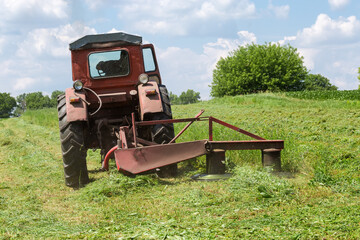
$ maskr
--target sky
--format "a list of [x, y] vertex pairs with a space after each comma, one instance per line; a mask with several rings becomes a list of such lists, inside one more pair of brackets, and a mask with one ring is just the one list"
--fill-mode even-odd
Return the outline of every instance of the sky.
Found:
[[66, 0], [0, 0], [0, 92], [7, 92], [15, 97], [20, 94], [40, 91], [49, 96], [55, 90], [64, 90], [72, 85], [71, 64], [69, 44], [82, 36], [89, 34], [116, 32], [123, 32], [143, 36], [143, 43], [154, 43], [162, 79], [168, 90], [178, 95], [190, 88], [199, 93], [202, 99], [210, 99], [210, 85], [212, 81], [212, 73], [220, 57], [225, 57], [240, 46], [253, 43], [260, 44], [270, 43], [289, 44], [297, 49], [300, 56], [304, 56], [304, 64], [311, 73], [323, 75], [341, 90], [357, 89], [359, 85], [357, 77], [360, 64], [360, 1], [353, 0], [180, 0]]

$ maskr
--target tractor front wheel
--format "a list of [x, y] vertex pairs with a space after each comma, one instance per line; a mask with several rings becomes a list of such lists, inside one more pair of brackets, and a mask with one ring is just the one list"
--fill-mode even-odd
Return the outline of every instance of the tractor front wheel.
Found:
[[58, 114], [60, 133], [60, 138], [62, 151], [64, 172], [65, 178], [65, 184], [70, 187], [74, 188], [78, 188], [88, 183], [89, 183], [89, 179], [88, 174], [86, 163], [87, 150], [84, 145], [84, 122], [67, 122], [66, 102], [65, 95], [60, 95], [58, 98]]

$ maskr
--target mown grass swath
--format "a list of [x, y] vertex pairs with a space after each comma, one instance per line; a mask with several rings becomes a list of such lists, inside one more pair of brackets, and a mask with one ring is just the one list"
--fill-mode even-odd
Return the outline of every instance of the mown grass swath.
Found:
[[[99, 239], [104, 238], [117, 239], [356, 239], [360, 239], [360, 166], [360, 104], [355, 100], [332, 100], [324, 101], [290, 98], [280, 94], [259, 94], [215, 99], [194, 104], [173, 106], [174, 118], [193, 117], [202, 109], [206, 110], [205, 115], [212, 115], [241, 128], [269, 139], [285, 139], [285, 148], [282, 153], [282, 161], [285, 172], [277, 176], [262, 170], [260, 151], [227, 152], [226, 161], [229, 170], [233, 175], [230, 180], [215, 182], [196, 182], [189, 179], [191, 175], [204, 171], [205, 159], [191, 160], [180, 165], [180, 177], [171, 179], [159, 179], [154, 174], [129, 178], [117, 172], [112, 161], [109, 172], [96, 171], [100, 166], [99, 152], [88, 151], [88, 165], [92, 182], [77, 192], [64, 186], [56, 108], [27, 112], [20, 118], [13, 118], [0, 121], [0, 239], [18, 238], [23, 239]], [[206, 123], [194, 123], [178, 141], [187, 141], [207, 138], [208, 130]], [[242, 140], [248, 138], [218, 125], [214, 125], [214, 140]], [[176, 131], [180, 130], [184, 124], [175, 124]]]

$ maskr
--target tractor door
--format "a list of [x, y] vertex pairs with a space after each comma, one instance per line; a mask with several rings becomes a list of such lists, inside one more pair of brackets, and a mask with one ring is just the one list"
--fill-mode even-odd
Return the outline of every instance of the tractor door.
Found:
[[161, 78], [157, 62], [155, 53], [154, 48], [152, 44], [145, 44], [147, 45], [143, 45], [142, 50], [144, 67], [145, 73], [149, 76], [149, 80], [153, 80], [157, 82], [159, 84], [161, 84]]

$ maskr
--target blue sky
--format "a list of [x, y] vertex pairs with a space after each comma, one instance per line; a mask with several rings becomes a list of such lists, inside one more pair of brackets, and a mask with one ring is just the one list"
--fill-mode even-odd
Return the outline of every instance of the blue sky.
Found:
[[72, 86], [69, 43], [86, 34], [91, 34], [121, 31], [143, 36], [143, 42], [150, 42], [155, 45], [162, 78], [169, 90], [177, 94], [190, 89], [200, 92], [202, 99], [208, 99], [210, 90], [208, 86], [212, 80], [212, 72], [219, 57], [226, 57], [230, 51], [249, 43], [277, 42], [281, 44], [289, 44], [297, 48], [300, 55], [304, 57], [304, 65], [314, 74], [320, 73], [330, 79], [331, 83], [342, 89], [358, 89], [357, 70], [360, 65], [360, 1], [350, 0], [288, 0], [184, 0], [180, 1], [168, 0], [134, 0], [130, 1], [100, 0], [0, 0], [0, 67], [0, 92], [8, 92], [15, 96], [24, 93], [39, 91], [49, 94], [55, 90], [62, 90]]

